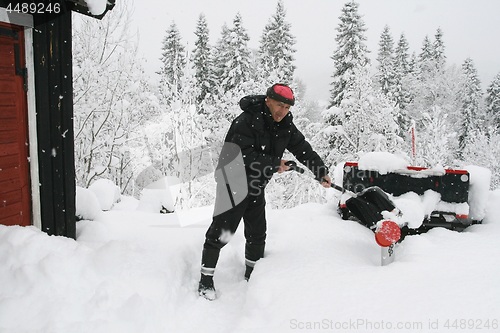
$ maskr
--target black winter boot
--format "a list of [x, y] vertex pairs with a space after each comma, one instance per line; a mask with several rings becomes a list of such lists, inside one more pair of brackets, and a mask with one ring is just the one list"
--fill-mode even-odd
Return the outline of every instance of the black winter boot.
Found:
[[246, 281], [248, 281], [254, 268], [253, 266], [246, 265], [245, 275], [244, 276]]
[[245, 274], [245, 280], [247, 280], [248, 281], [253, 271], [255, 265], [258, 260], [264, 256], [265, 242], [264, 242], [260, 244], [251, 243], [247, 241], [245, 248], [245, 263], [246, 267]]
[[201, 274], [201, 278], [199, 284], [198, 291], [199, 295], [203, 297], [208, 300], [212, 301], [216, 299], [217, 297], [215, 287], [214, 288], [213, 276]]

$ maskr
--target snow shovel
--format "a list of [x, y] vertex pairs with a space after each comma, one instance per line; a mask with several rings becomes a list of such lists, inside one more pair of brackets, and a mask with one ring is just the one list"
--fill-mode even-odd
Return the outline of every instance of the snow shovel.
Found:
[[398, 224], [395, 222], [384, 218], [382, 211], [393, 212], [396, 208], [385, 192], [377, 186], [369, 187], [348, 199], [346, 205], [350, 212], [365, 226], [374, 231], [376, 243], [381, 247], [381, 264], [384, 266], [394, 261], [394, 247], [401, 237], [401, 230]]
[[[395, 222], [384, 218], [381, 212], [386, 211], [390, 212], [394, 211], [396, 207], [386, 194], [380, 188], [375, 186], [367, 188], [359, 193], [355, 193], [335, 184], [331, 184], [331, 188], [335, 189], [350, 196], [350, 198], [346, 201], [346, 205], [350, 212], [365, 226], [374, 231], [376, 243], [381, 247], [382, 255], [382, 265], [386, 265], [394, 260], [394, 244], [400, 240], [401, 236], [401, 231], [399, 225]], [[295, 161], [288, 161], [286, 164], [290, 169], [299, 173], [303, 173], [306, 171], [297, 165]]]

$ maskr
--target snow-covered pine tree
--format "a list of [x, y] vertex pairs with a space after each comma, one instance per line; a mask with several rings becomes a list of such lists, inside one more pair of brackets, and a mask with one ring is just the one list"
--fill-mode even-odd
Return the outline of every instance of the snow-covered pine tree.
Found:
[[436, 32], [435, 37], [433, 44], [433, 53], [434, 63], [438, 72], [440, 72], [444, 71], [446, 62], [445, 48], [443, 38], [443, 33], [442, 31], [439, 27]]
[[[391, 152], [400, 151], [404, 145], [403, 141], [398, 135], [398, 126], [396, 122], [397, 110], [392, 102], [383, 94], [375, 89], [367, 68], [360, 67], [353, 72], [351, 89], [345, 94], [340, 107], [332, 107], [323, 113], [325, 121], [332, 125], [322, 130], [323, 139], [330, 143], [330, 154], [326, 159], [329, 165], [335, 165], [342, 160], [358, 158], [358, 153], [376, 151], [387, 151]], [[341, 160], [333, 160], [340, 157]]]
[[196, 98], [197, 104], [201, 105], [207, 95], [212, 94], [215, 90], [216, 85], [211, 50], [209, 43], [209, 31], [206, 19], [204, 14], [200, 14], [197, 23], [195, 34], [196, 35], [195, 48], [192, 54], [192, 63], [195, 70], [194, 76], [196, 80], [195, 84], [197, 85], [198, 91]]
[[196, 39], [191, 61], [194, 69], [194, 84], [196, 88], [194, 92], [196, 95], [196, 106], [198, 113], [201, 117], [197, 118], [201, 129], [205, 134], [208, 144], [213, 144], [219, 141], [223, 133], [221, 133], [221, 122], [224, 118], [220, 105], [216, 69], [215, 64], [215, 60], [218, 53], [209, 44], [209, 32], [207, 22], [204, 14], [200, 14], [195, 31]]
[[434, 54], [435, 56], [434, 48], [433, 44], [428, 36], [426, 35], [423, 42], [422, 46], [421, 51], [418, 56], [419, 67], [421, 78], [425, 80], [430, 77], [434, 76], [436, 66], [435, 65], [435, 59]]
[[399, 39], [396, 47], [394, 53], [394, 64], [398, 74], [403, 76], [409, 74], [411, 71], [410, 65], [409, 44], [406, 37], [404, 33], [402, 33]]
[[[418, 145], [420, 145], [421, 138], [425, 138], [429, 150], [425, 150], [419, 149], [418, 163], [424, 166], [434, 167], [435, 165], [426, 164], [436, 160], [432, 157], [440, 155], [430, 147], [442, 144], [442, 140], [435, 133], [436, 128], [441, 131], [440, 135], [448, 140], [448, 149], [453, 152], [458, 148], [457, 137], [452, 134], [458, 131], [457, 125], [461, 120], [461, 115], [457, 112], [461, 109], [457, 97], [460, 86], [460, 74], [455, 67], [450, 67], [444, 73], [440, 73], [431, 78], [426, 78], [425, 80], [421, 77], [411, 85], [412, 92], [414, 97], [412, 101], [405, 109], [411, 121], [415, 121], [416, 125], [417, 135], [419, 139]], [[439, 162], [443, 165], [451, 165], [452, 160], [451, 156], [448, 160]], [[429, 141], [435, 139], [435, 142]]]
[[500, 132], [500, 73], [498, 73], [490, 84], [487, 89], [486, 104], [486, 109], [488, 116], [488, 118], [492, 126], [496, 128], [496, 130]]
[[261, 36], [258, 56], [260, 76], [258, 75], [259, 80], [263, 81], [268, 86], [273, 84], [279, 82], [291, 85], [293, 80], [295, 68], [294, 62], [294, 54], [296, 51], [293, 47], [295, 43], [295, 38], [291, 33], [291, 24], [285, 21], [286, 13], [284, 6], [283, 1], [279, 0], [277, 4], [276, 12], [268, 21]]
[[396, 89], [395, 85], [396, 81], [394, 49], [394, 43], [389, 26], [386, 25], [380, 37], [377, 59], [378, 62], [376, 78], [383, 94], [387, 96], [391, 100], [395, 101]]
[[174, 21], [166, 31], [166, 35], [162, 43], [162, 56], [160, 60], [162, 63], [160, 71], [158, 73], [160, 76], [160, 94], [167, 102], [172, 100], [176, 94], [178, 94], [181, 89], [181, 77], [182, 77], [186, 62], [186, 54], [185, 48], [181, 41], [181, 37], [176, 24]]
[[[425, 127], [422, 116], [426, 113], [432, 115], [437, 109], [441, 115], [445, 115], [449, 122], [449, 131], [456, 130], [455, 126], [458, 118], [456, 114], [458, 109], [456, 97], [458, 92], [460, 79], [460, 74], [454, 67], [446, 68], [441, 68], [437, 66], [437, 59], [441, 59], [444, 61], [444, 45], [441, 38], [442, 34], [437, 32], [438, 43], [432, 43], [428, 36], [425, 37], [422, 46], [421, 52], [418, 56], [418, 71], [414, 75], [419, 80], [414, 80], [409, 87], [413, 97], [411, 103], [406, 109], [411, 119], [415, 121], [420, 135], [425, 135]], [[441, 55], [436, 59], [435, 44], [439, 45]]]
[[234, 17], [232, 28], [223, 27], [222, 35], [217, 48], [218, 55], [216, 59], [218, 70], [218, 80], [222, 88], [222, 92], [225, 93], [234, 89], [239, 89], [244, 83], [248, 81], [251, 76], [251, 64], [250, 57], [251, 53], [248, 46], [249, 37], [247, 32], [243, 25], [241, 16], [239, 13]]
[[461, 156], [461, 152], [471, 141], [469, 136], [475, 131], [480, 131], [483, 127], [484, 115], [481, 109], [482, 93], [480, 80], [479, 80], [477, 71], [471, 58], [467, 58], [462, 65], [462, 71], [463, 79], [461, 88], [458, 97], [461, 102], [461, 111], [462, 115], [461, 122], [461, 126], [459, 134], [459, 150], [458, 155]]
[[137, 40], [132, 37], [129, 32], [130, 13], [127, 1], [121, 1], [113, 10], [100, 21], [80, 16], [74, 21], [73, 36], [73, 79], [75, 111], [74, 119], [75, 139], [75, 164], [77, 186], [88, 187], [95, 179], [104, 178], [112, 180], [119, 186], [123, 193], [130, 194], [132, 190], [131, 182], [135, 177], [135, 171], [131, 157], [131, 151], [137, 140], [139, 129], [148, 119], [159, 113], [159, 105], [137, 56]]
[[414, 52], [412, 52], [411, 56], [410, 54], [408, 65], [409, 73], [417, 77], [420, 72], [419, 66], [418, 63], [418, 57], [416, 53]]
[[229, 61], [230, 53], [230, 29], [225, 22], [221, 29], [220, 36], [216, 43], [214, 48], [212, 48], [212, 57], [214, 61], [214, 73], [217, 84], [217, 96], [221, 96], [224, 92], [222, 88], [221, 83], [224, 77], [225, 73], [225, 64]]
[[353, 72], [369, 65], [368, 50], [365, 42], [367, 39], [365, 35], [366, 28], [361, 16], [358, 12], [359, 4], [354, 1], [349, 1], [343, 6], [339, 24], [337, 28], [337, 34], [335, 40], [337, 44], [337, 48], [332, 57], [335, 69], [332, 77], [331, 88], [330, 106], [340, 106], [345, 94], [351, 89], [352, 81], [354, 77]]
[[[409, 48], [409, 44], [404, 33], [402, 33], [397, 44], [394, 54], [395, 89], [394, 99], [396, 103], [396, 106], [403, 110], [411, 102], [412, 98], [411, 90], [409, 89], [410, 83], [415, 77], [413, 74], [410, 61]], [[408, 125], [408, 121], [407, 117], [403, 113], [399, 122], [403, 130], [407, 129]]]

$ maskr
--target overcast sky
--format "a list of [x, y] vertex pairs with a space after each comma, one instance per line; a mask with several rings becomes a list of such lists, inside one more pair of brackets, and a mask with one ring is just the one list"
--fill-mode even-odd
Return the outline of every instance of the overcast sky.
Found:
[[[448, 64], [461, 65], [467, 57], [471, 57], [478, 71], [483, 88], [489, 85], [495, 75], [500, 72], [500, 0], [357, 0], [366, 27], [367, 45], [371, 53], [372, 64], [375, 65], [379, 39], [385, 25], [389, 25], [395, 44], [401, 33], [405, 33], [410, 45], [410, 51], [418, 53], [427, 34], [433, 41], [437, 28], [442, 28]], [[257, 48], [264, 27], [270, 18], [275, 13], [277, 1], [273, 0], [135, 0], [133, 19], [133, 27], [137, 28], [140, 36], [139, 48], [143, 56], [147, 59], [146, 70], [153, 75], [160, 67], [161, 43], [169, 26], [175, 21], [178, 27], [184, 43], [189, 43], [189, 51], [194, 48], [196, 22], [201, 12], [205, 14], [210, 32], [210, 44], [214, 45], [220, 35], [222, 25], [226, 23], [230, 26], [235, 16], [238, 12], [242, 15], [243, 23], [251, 39], [249, 44], [250, 48]], [[296, 75], [306, 83], [308, 98], [328, 100], [329, 96], [329, 85], [333, 71], [333, 62], [330, 58], [336, 48], [335, 38], [341, 9], [348, 0], [284, 0], [286, 19], [291, 25], [292, 34], [296, 37]]]

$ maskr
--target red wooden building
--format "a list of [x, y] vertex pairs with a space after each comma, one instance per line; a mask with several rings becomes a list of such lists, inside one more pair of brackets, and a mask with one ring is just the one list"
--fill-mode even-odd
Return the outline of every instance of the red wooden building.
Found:
[[[76, 228], [75, 223], [75, 183], [73, 117], [72, 61], [72, 12], [76, 11], [90, 16], [85, 0], [59, 1], [10, 1], [0, 0], [0, 224], [9, 225], [33, 225], [52, 235], [60, 235], [75, 238]], [[108, 1], [106, 11], [113, 8], [114, 1]]]

